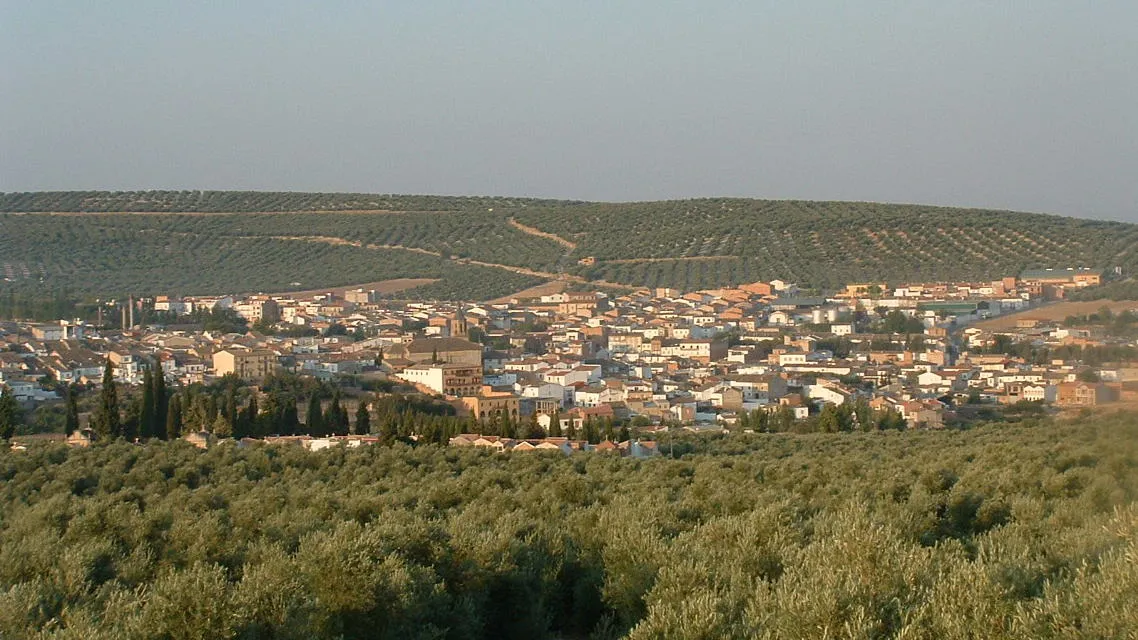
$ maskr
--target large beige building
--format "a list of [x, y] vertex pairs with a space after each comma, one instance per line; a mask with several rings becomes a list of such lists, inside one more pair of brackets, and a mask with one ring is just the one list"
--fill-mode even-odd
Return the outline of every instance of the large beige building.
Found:
[[259, 380], [264, 378], [276, 368], [277, 358], [274, 352], [264, 349], [247, 349], [229, 348], [213, 353], [213, 364], [215, 375], [222, 376], [229, 374], [234, 374], [241, 379], [250, 380]]
[[490, 387], [484, 386], [478, 395], [463, 397], [461, 400], [474, 417], [481, 421], [491, 419], [496, 415], [503, 416], [507, 415], [515, 421], [519, 418], [520, 398], [512, 393], [495, 391]]
[[434, 365], [420, 364], [409, 367], [401, 372], [400, 376], [407, 381], [419, 384], [437, 393], [453, 396], [472, 396], [478, 394], [482, 386], [482, 367], [460, 364], [452, 364]]
[[445, 364], [458, 364], [482, 367], [482, 345], [461, 338], [450, 337], [448, 338], [434, 338], [416, 339], [409, 343], [392, 346], [385, 354], [387, 358], [407, 360], [416, 363], [422, 363], [433, 364], [432, 360]]

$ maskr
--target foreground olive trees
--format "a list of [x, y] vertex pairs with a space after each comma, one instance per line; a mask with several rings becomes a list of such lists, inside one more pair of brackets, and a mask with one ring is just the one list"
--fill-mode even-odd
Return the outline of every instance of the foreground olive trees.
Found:
[[1138, 626], [1131, 595], [1138, 591], [1137, 418], [1119, 414], [1075, 423], [981, 427], [972, 431], [726, 436], [688, 441], [684, 459], [636, 461], [601, 455], [491, 454], [479, 451], [397, 445], [310, 453], [291, 447], [197, 450], [179, 442], [140, 447], [119, 444], [73, 451], [51, 446], [0, 454], [0, 637], [227, 638], [395, 637], [402, 638], [713, 638], [736, 637], [809, 638], [1124, 637]]

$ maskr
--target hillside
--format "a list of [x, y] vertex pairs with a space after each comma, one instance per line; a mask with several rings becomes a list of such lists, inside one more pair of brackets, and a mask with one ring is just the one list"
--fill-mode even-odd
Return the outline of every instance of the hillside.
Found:
[[[779, 278], [818, 288], [834, 287], [848, 281], [990, 279], [1031, 267], [1078, 266], [1138, 268], [1138, 225], [1024, 213], [868, 203], [712, 199], [635, 203], [593, 203], [512, 198], [237, 192], [53, 192], [0, 194], [0, 265], [9, 287], [68, 287], [75, 292], [92, 293], [236, 291], [307, 289], [406, 277], [440, 278], [439, 282], [400, 295], [489, 299], [559, 277], [572, 280], [692, 289]], [[596, 265], [580, 266], [578, 259], [595, 256]]]

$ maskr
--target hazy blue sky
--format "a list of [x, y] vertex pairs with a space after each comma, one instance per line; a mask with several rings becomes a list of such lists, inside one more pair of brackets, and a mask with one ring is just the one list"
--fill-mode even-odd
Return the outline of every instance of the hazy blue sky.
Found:
[[0, 0], [0, 190], [182, 188], [349, 191], [536, 196], [617, 200], [712, 196], [900, 201], [1019, 209], [1138, 221], [1138, 1], [820, 1], [642, 1], [354, 2], [243, 1], [238, 3]]

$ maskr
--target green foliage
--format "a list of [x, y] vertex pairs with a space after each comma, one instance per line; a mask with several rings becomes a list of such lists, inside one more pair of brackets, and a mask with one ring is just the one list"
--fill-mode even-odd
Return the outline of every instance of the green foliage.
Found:
[[23, 413], [16, 400], [10, 388], [6, 385], [0, 385], [0, 440], [6, 440], [11, 438], [16, 432], [18, 427], [23, 424]]
[[[691, 289], [781, 278], [817, 288], [830, 288], [853, 281], [984, 279], [1017, 274], [1026, 268], [1074, 264], [1138, 270], [1138, 225], [1012, 212], [866, 203], [709, 199], [635, 203], [584, 203], [520, 199], [241, 192], [54, 192], [0, 194], [0, 212], [87, 212], [80, 215], [0, 215], [0, 254], [23, 290], [35, 286], [73, 287], [86, 294], [282, 291], [353, 284], [402, 277], [442, 278], [439, 282], [397, 295], [401, 297], [435, 299], [489, 298], [512, 293], [541, 281], [536, 277], [467, 261], [554, 273], [567, 270], [590, 280]], [[1101, 290], [1118, 299], [1134, 298], [1133, 280], [1109, 284]], [[518, 229], [513, 220], [577, 243], [574, 249]], [[587, 255], [599, 259], [594, 267], [577, 267], [576, 260]], [[114, 212], [158, 212], [151, 215], [114, 215]]]
[[114, 368], [111, 360], [107, 359], [104, 370], [98, 403], [91, 417], [91, 427], [99, 437], [104, 440], [119, 438], [124, 436], [123, 422], [118, 401], [117, 386], [114, 377]]
[[[412, 214], [427, 224], [398, 248], [388, 248], [390, 238], [353, 239], [365, 231], [370, 220], [376, 234], [382, 234], [393, 217], [386, 214], [289, 214], [285, 216], [240, 214], [227, 216], [173, 215], [0, 215], [0, 268], [10, 268], [15, 277], [0, 288], [0, 314], [15, 317], [72, 317], [77, 303], [70, 298], [43, 298], [43, 287], [68, 287], [70, 297], [168, 293], [199, 294], [298, 290], [357, 284], [395, 278], [440, 278], [437, 282], [399, 296], [430, 299], [480, 299], [506, 295], [541, 282], [541, 278], [492, 267], [467, 264], [418, 250], [444, 254], [429, 242], [435, 236], [434, 215]], [[498, 264], [516, 264], [508, 242], [528, 243], [537, 239], [513, 230], [521, 238], [491, 237], [454, 240], [503, 252], [478, 256], [482, 261]], [[464, 216], [449, 221], [455, 239], [465, 234]], [[514, 230], [502, 218], [490, 226]]]
[[[1128, 277], [1128, 279], [1109, 282], [1099, 287], [1091, 288], [1082, 291], [1078, 291], [1071, 295], [1072, 300], [1100, 300], [1104, 299], [1115, 300], [1138, 300], [1138, 279]], [[1133, 266], [1129, 271], [1134, 271]]]
[[354, 422], [352, 424], [352, 433], [358, 435], [368, 435], [371, 431], [371, 426], [370, 413], [366, 399], [361, 399], [358, 404]]
[[[780, 278], [827, 289], [850, 282], [964, 279], [984, 279], [1017, 274], [1027, 267], [1078, 264], [1108, 268], [1119, 264], [1131, 272], [1138, 267], [1138, 226], [1014, 212], [867, 203], [704, 199], [620, 204], [594, 203], [566, 207], [554, 205], [531, 206], [515, 215], [519, 221], [578, 243], [573, 256], [594, 256], [599, 260], [591, 275], [611, 281], [647, 286], [669, 286], [689, 289]], [[632, 259], [636, 262], [606, 262]]]
[[1119, 413], [1085, 422], [979, 428], [965, 432], [922, 431], [827, 434], [738, 434], [694, 438], [684, 458], [641, 461], [598, 455], [495, 454], [477, 450], [401, 445], [307, 452], [295, 446], [217, 447], [204, 452], [179, 442], [133, 446], [122, 442], [73, 451], [50, 443], [0, 456], [0, 637], [330, 638], [457, 638], [628, 637], [632, 638], [817, 637], [933, 638], [1124, 637], [1138, 625], [1131, 598], [1138, 587], [1138, 475], [1138, 417]]
[[179, 438], [183, 433], [184, 426], [181, 413], [182, 405], [181, 398], [177, 393], [170, 397], [168, 403], [165, 424], [165, 439], [172, 440]]
[[78, 385], [70, 384], [65, 387], [65, 415], [64, 430], [65, 434], [69, 436], [79, 429], [80, 424], [77, 400], [79, 393]]
[[1138, 359], [1138, 348], [1126, 345], [1111, 344], [1103, 345], [1063, 345], [1055, 347], [1040, 346], [1033, 344], [1031, 340], [1014, 341], [1009, 335], [999, 334], [994, 337], [993, 344], [982, 351], [1010, 355], [1023, 358], [1028, 362], [1041, 365], [1056, 359], [1078, 362], [1092, 366], [1097, 366], [1109, 362], [1129, 361]]

